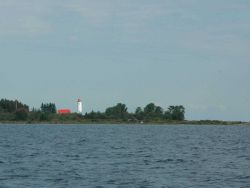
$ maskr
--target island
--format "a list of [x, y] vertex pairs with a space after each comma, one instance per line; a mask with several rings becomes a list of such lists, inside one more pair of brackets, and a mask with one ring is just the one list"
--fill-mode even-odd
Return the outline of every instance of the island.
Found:
[[16, 100], [0, 99], [0, 123], [5, 124], [72, 124], [188, 124], [207, 125], [205, 124], [214, 125], [249, 125], [249, 122], [233, 121], [207, 120], [194, 120], [196, 121], [185, 120], [185, 107], [182, 105], [171, 105], [165, 111], [163, 108], [152, 103], [145, 105], [145, 107], [137, 107], [134, 112], [128, 112], [128, 109], [126, 105], [122, 103], [119, 103], [111, 107], [106, 108], [105, 112], [96, 111], [98, 112], [92, 111], [84, 114], [76, 113], [77, 112], [60, 113], [57, 110], [55, 103], [50, 102], [48, 103], [42, 103], [39, 109], [34, 108], [30, 109], [28, 105]]

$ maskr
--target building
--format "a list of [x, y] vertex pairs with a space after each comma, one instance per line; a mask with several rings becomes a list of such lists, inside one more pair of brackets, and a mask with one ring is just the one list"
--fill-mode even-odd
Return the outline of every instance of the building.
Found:
[[82, 102], [79, 98], [77, 101], [77, 113], [82, 114], [82, 107], [83, 109], [82, 105]]
[[68, 109], [59, 109], [58, 112], [58, 114], [70, 114], [72, 112]]

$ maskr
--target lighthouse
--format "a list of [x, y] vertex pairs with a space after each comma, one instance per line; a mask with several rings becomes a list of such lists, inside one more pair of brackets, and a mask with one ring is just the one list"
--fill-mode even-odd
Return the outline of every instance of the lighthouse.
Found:
[[77, 101], [77, 113], [82, 114], [82, 102], [79, 98]]

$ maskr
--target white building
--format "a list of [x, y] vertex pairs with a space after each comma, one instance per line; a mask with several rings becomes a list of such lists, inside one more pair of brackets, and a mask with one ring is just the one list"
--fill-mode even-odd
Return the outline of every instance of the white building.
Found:
[[82, 102], [79, 98], [77, 101], [77, 113], [82, 114], [83, 109], [82, 104]]

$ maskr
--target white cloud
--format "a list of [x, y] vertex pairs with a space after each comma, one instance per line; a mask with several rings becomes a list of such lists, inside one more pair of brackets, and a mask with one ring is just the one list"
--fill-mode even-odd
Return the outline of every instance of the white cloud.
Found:
[[228, 108], [223, 104], [215, 104], [211, 105], [210, 103], [210, 105], [200, 104], [190, 104], [185, 106], [189, 107], [188, 108], [188, 109], [196, 111], [206, 111], [210, 109], [213, 109], [217, 111], [224, 111]]
[[[230, 58], [235, 57], [233, 58], [238, 58], [238, 60], [247, 60], [245, 59], [249, 57], [249, 50], [250, 48], [249, 41], [244, 39], [240, 34], [235, 34], [238, 32], [232, 32], [232, 29], [227, 30], [228, 26], [225, 25], [223, 30], [219, 31], [214, 28], [207, 29], [199, 31], [195, 31], [192, 33], [183, 33], [183, 34], [179, 39], [179, 45], [183, 48], [193, 53], [202, 54], [204, 53], [209, 54], [215, 57], [221, 56]], [[250, 24], [247, 29], [248, 30], [250, 31]]]
[[36, 17], [20, 17], [20, 18], [9, 20], [8, 19], [8, 23], [4, 22], [1, 22], [0, 25], [0, 34], [12, 34], [35, 33], [41, 33], [53, 31], [51, 25], [43, 20]]
[[166, 13], [165, 7], [166, 3], [156, 3], [158, 2], [151, 3], [136, 1], [116, 1], [112, 0], [102, 1], [98, 0], [94, 1], [88, 1], [84, 0], [80, 1], [74, 0], [73, 1], [67, 2], [63, 5], [64, 9], [74, 12], [82, 16], [83, 21], [87, 22], [96, 26], [101, 26], [111, 23], [109, 22], [115, 23], [117, 19], [120, 23], [118, 24], [129, 26], [141, 25], [142, 24], [149, 20]]
[[[89, 24], [98, 27], [108, 27], [111, 25], [113, 28], [126, 33], [139, 33], [142, 31], [157, 29], [153, 24], [160, 20], [164, 20], [162, 24], [167, 24], [169, 29], [176, 33], [177, 38], [181, 38], [182, 32], [186, 32], [183, 36], [188, 49], [196, 46], [200, 49], [215, 49], [217, 48], [224, 49], [224, 46], [218, 42], [211, 40], [211, 35], [207, 32], [212, 29], [203, 28], [198, 32], [194, 32], [194, 26], [199, 24], [204, 21], [202, 16], [204, 16], [202, 10], [204, 9], [206, 13], [213, 11], [221, 12], [223, 10], [239, 10], [245, 10], [249, 8], [246, 3], [223, 3], [223, 0], [217, 3], [213, 2], [202, 2], [195, 0], [183, 1], [179, 0], [154, 0], [156, 1], [122, 0], [57, 0], [0, 0], [0, 34], [40, 33], [49, 32], [57, 29], [55, 23], [60, 17], [65, 17], [65, 15], [59, 15], [65, 13], [70, 15], [74, 14], [78, 15], [82, 25]], [[210, 20], [207, 25], [212, 27], [213, 31], [218, 25], [211, 25]], [[236, 39], [232, 40], [232, 45], [240, 45]], [[207, 15], [208, 19], [214, 15]], [[249, 46], [244, 43], [245, 49]], [[227, 24], [222, 27], [228, 27]], [[219, 33], [224, 32], [221, 30]], [[56, 18], [52, 17], [56, 15]]]
[[0, 34], [8, 34], [12, 35], [13, 34], [18, 35], [36, 33], [41, 33], [48, 32], [52, 31], [52, 27], [50, 23], [45, 18], [47, 13], [51, 11], [51, 4], [47, 3], [48, 2], [43, 3], [38, 1], [25, 0], [21, 1], [15, 0], [7, 0], [9, 1], [0, 0]]
[[67, 10], [78, 13], [79, 14], [84, 18], [85, 18], [85, 21], [95, 24], [101, 24], [106, 21], [110, 19], [112, 17], [114, 8], [114, 5], [109, 3], [106, 1], [86, 1], [82, 0], [84, 1], [72, 1], [65, 3], [64, 3], [63, 7]]

